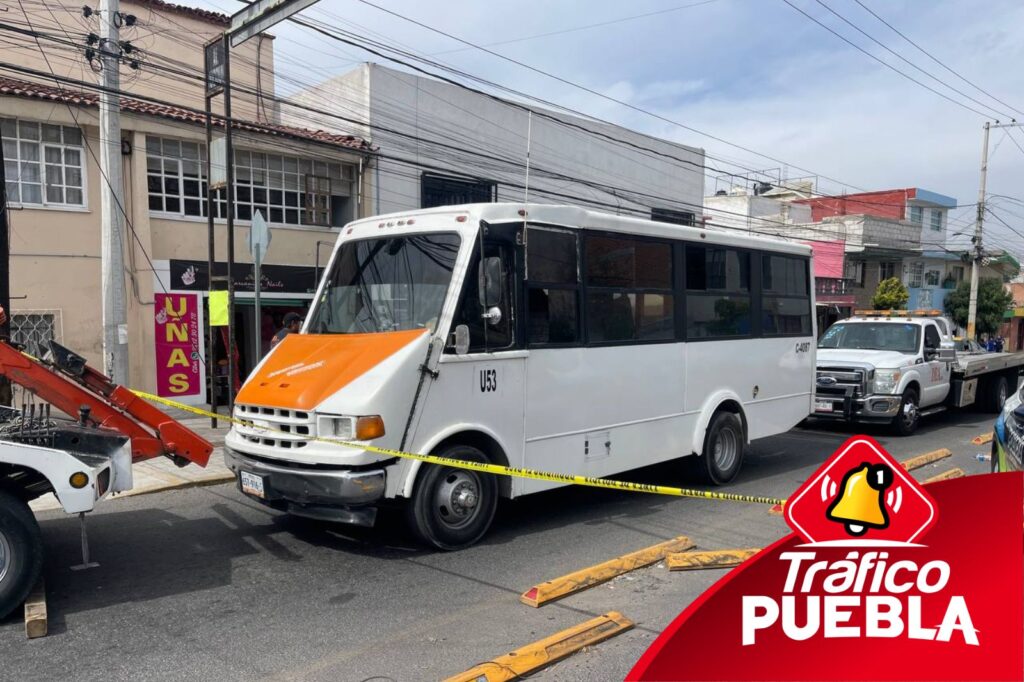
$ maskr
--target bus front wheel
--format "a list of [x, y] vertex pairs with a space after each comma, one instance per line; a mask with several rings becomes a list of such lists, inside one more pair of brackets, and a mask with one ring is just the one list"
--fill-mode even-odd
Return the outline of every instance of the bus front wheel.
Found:
[[[407, 519], [412, 532], [424, 543], [443, 550], [457, 550], [474, 544], [481, 539], [490, 527], [496, 511], [499, 493], [494, 475], [465, 469], [428, 464], [424, 466], [417, 479], [412, 497], [407, 507]], [[486, 463], [490, 463], [485, 454], [475, 447], [455, 444], [444, 448], [435, 454], [441, 457]]]
[[736, 478], [741, 467], [745, 448], [745, 440], [743, 426], [739, 415], [726, 411], [719, 411], [713, 417], [706, 432], [702, 457], [697, 458], [700, 462], [699, 470], [705, 481], [713, 485], [724, 485]]

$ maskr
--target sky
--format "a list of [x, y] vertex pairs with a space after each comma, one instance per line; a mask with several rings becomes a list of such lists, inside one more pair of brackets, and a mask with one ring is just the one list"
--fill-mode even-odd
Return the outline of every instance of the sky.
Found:
[[[360, 0], [322, 0], [301, 14], [436, 59], [461, 70], [639, 131], [701, 148], [718, 163], [793, 178], [816, 175], [823, 194], [918, 186], [971, 205], [977, 201], [984, 121], [1024, 119], [1024, 4], [1018, 0], [861, 0], [864, 5], [969, 82], [961, 80], [851, 0], [782, 0], [634, 0], [630, 4], [605, 0], [447, 0], [427, 3], [410, 0], [370, 0], [375, 4], [633, 106], [641, 112], [571, 86], [413, 24]], [[986, 218], [986, 245], [1024, 254], [1024, 128], [992, 130], [987, 194], [1015, 196], [1021, 203], [990, 195], [989, 206], [1010, 227]], [[364, 60], [398, 66], [362, 51], [315, 36], [301, 27], [283, 23], [273, 29], [279, 93], [285, 94], [296, 77], [308, 82], [342, 73]], [[884, 66], [797, 11], [797, 7], [884, 62], [977, 112], [969, 111]], [[974, 206], [951, 210], [950, 233], [973, 231]], [[229, 0], [182, 1], [226, 12], [236, 12], [242, 3]], [[937, 79], [932, 78], [859, 33], [858, 28]], [[704, 188], [708, 195], [730, 183], [709, 178]], [[844, 23], [830, 8], [856, 26]]]

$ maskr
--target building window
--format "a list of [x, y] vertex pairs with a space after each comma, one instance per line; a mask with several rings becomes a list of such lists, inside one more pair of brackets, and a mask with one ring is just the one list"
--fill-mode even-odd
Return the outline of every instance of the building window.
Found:
[[[235, 217], [240, 220], [251, 220], [257, 209], [270, 224], [287, 225], [339, 226], [352, 219], [351, 202], [351, 189], [355, 173], [355, 166], [245, 150], [235, 150]], [[150, 211], [196, 217], [206, 217], [206, 149], [204, 144], [147, 136], [147, 171]], [[223, 218], [226, 214], [226, 192], [218, 190], [216, 200], [216, 218]]]
[[950, 274], [955, 283], [959, 283], [964, 280], [964, 276], [965, 270], [963, 266], [951, 266]]
[[25, 205], [54, 206], [85, 206], [83, 164], [83, 140], [81, 130], [73, 127], [5, 118], [0, 120], [7, 194], [9, 202]]
[[587, 290], [586, 309], [588, 340], [593, 343], [633, 341], [669, 340], [675, 338], [672, 248], [670, 243], [641, 240], [625, 237], [598, 235], [587, 235], [585, 243], [585, 266]]
[[939, 286], [939, 282], [941, 274], [939, 270], [930, 269], [925, 272], [925, 286]]
[[897, 277], [897, 272], [898, 262], [879, 262], [879, 282], [895, 277]]
[[25, 352], [36, 357], [42, 357], [49, 349], [49, 341], [61, 341], [59, 326], [60, 315], [58, 311], [32, 311], [13, 313], [11, 317], [11, 338], [13, 342], [25, 345]]
[[936, 209], [932, 209], [930, 212], [930, 228], [934, 231], [941, 231], [943, 228], [943, 220], [944, 214], [942, 210]]
[[853, 281], [857, 287], [864, 287], [865, 281], [865, 263], [862, 261], [851, 261], [844, 263], [844, 278]]
[[496, 185], [491, 182], [479, 180], [471, 180], [427, 174], [423, 174], [421, 184], [421, 208], [429, 207], [494, 202], [496, 194]]
[[910, 264], [909, 277], [909, 288], [921, 288], [923, 284], [924, 262], [913, 262]]
[[910, 206], [908, 210], [909, 214], [908, 219], [909, 217], [910, 222], [921, 225], [923, 221], [923, 208], [919, 206]]
[[788, 335], [793, 334], [805, 336], [812, 334], [808, 260], [777, 255], [764, 254], [762, 258], [762, 333], [766, 336]]
[[577, 243], [577, 235], [573, 232], [530, 226], [527, 237], [529, 246], [527, 250], [528, 292], [527, 300], [528, 314], [528, 339], [531, 346], [575, 343], [579, 337]]
[[687, 226], [693, 226], [695, 223], [695, 215], [693, 212], [681, 211], [664, 208], [652, 208], [651, 213], [651, 220], [668, 223]]
[[742, 337], [751, 335], [750, 254], [732, 249], [686, 245], [685, 274], [687, 294], [686, 303], [686, 333], [688, 339], [723, 337]]

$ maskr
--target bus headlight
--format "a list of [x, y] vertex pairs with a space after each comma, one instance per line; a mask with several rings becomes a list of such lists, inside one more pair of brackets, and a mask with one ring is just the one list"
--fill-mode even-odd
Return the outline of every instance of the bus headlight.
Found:
[[385, 435], [385, 430], [383, 420], [379, 415], [363, 416], [358, 417], [334, 415], [319, 415], [317, 419], [317, 430], [318, 436], [346, 440], [364, 441], [379, 438]]
[[323, 437], [331, 437], [343, 440], [352, 440], [355, 423], [355, 418], [347, 416], [329, 415], [319, 415], [317, 418], [317, 435]]
[[877, 369], [874, 373], [874, 377], [872, 381], [872, 392], [876, 394], [892, 394], [897, 387], [902, 376], [901, 370], [892, 369]]

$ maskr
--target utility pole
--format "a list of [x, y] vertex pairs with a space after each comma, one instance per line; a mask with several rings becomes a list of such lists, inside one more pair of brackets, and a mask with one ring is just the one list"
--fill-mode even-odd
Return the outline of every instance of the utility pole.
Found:
[[121, 150], [119, 61], [120, 55], [119, 32], [119, 0], [99, 0], [100, 38], [99, 52], [102, 90], [99, 98], [100, 163], [104, 184], [101, 194], [101, 235], [102, 307], [104, 371], [116, 384], [128, 384], [128, 342], [123, 241], [123, 176]]
[[[0, 145], [0, 305], [3, 309], [5, 314], [4, 318], [0, 323], [0, 339], [7, 341], [10, 337], [10, 320], [12, 313], [10, 305], [10, 260], [8, 210], [6, 189], [5, 162], [2, 145]], [[5, 376], [0, 376], [0, 406], [9, 406], [13, 404], [10, 380]]]
[[1014, 119], [1007, 123], [1000, 123], [997, 119], [994, 123], [986, 122], [983, 127], [983, 143], [980, 182], [975, 231], [973, 240], [974, 252], [972, 261], [967, 336], [973, 340], [976, 335], [976, 324], [979, 281], [979, 274], [984, 254], [982, 239], [984, 217], [986, 209], [986, 188], [988, 164], [989, 135], [992, 128], [1024, 128], [1024, 124], [1019, 123]]
[[974, 253], [972, 261], [967, 336], [970, 340], [976, 338], [976, 322], [979, 279], [979, 272], [983, 255], [982, 238], [983, 223], [985, 212], [986, 184], [987, 174], [990, 122], [985, 122], [983, 129], [983, 145], [979, 192], [975, 230], [975, 234], [973, 239]]

